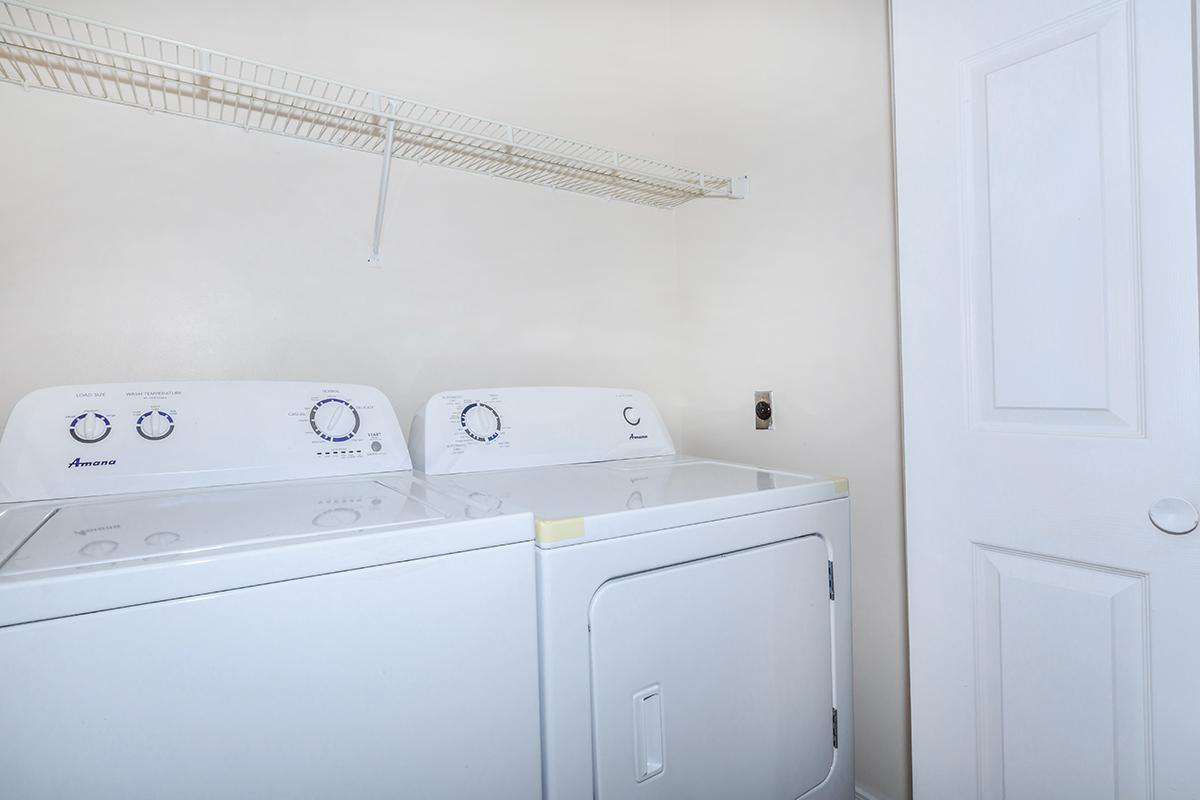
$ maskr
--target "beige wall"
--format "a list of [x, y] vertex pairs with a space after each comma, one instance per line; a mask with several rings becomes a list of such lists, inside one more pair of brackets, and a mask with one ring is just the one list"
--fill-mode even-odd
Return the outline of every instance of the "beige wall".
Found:
[[[378, 384], [405, 417], [436, 390], [483, 384], [598, 384], [642, 386], [662, 400], [671, 424], [677, 423], [675, 232], [671, 213], [408, 163], [396, 164], [384, 233], [384, 269], [367, 269], [380, 161], [360, 153], [0, 84], [0, 341], [0, 420], [28, 390], [46, 385], [107, 380], [244, 378], [352, 381]], [[666, 79], [667, 4], [625, 0], [600, 7], [587, 0], [324, 2], [313, 0], [214, 0], [202, 3], [165, 3], [154, 0], [54, 0], [56, 7], [155, 33], [614, 146], [671, 157], [672, 127]]]
[[[884, 0], [674, 0], [675, 29], [681, 46], [676, 67], [680, 158], [721, 172], [743, 171], [751, 176], [750, 200], [739, 204], [689, 204], [678, 213], [683, 338], [682, 427], [688, 450], [702, 455], [849, 475], [852, 494], [856, 777], [861, 790], [882, 800], [901, 800], [910, 794], [897, 339], [887, 5]], [[754, 431], [752, 409], [755, 389], [772, 389], [777, 427], [769, 432]]]
[[[64, 10], [478, 113], [704, 168], [752, 175], [752, 198], [745, 203], [709, 202], [664, 212], [398, 162], [384, 233], [384, 268], [366, 269], [379, 164], [365, 155], [8, 86], [0, 90], [0, 305], [0, 420], [20, 395], [40, 386], [71, 382], [199, 378], [323, 379], [377, 384], [405, 418], [434, 390], [481, 384], [604, 384], [642, 387], [658, 400], [679, 442], [692, 453], [849, 475], [853, 491], [857, 764], [860, 787], [884, 800], [909, 796], [886, 10], [884, 0], [560, 0], [340, 2], [265, 0], [183, 4], [138, 0], [54, 0]], [[751, 430], [750, 395], [757, 387], [775, 390], [778, 429], [766, 434]]]

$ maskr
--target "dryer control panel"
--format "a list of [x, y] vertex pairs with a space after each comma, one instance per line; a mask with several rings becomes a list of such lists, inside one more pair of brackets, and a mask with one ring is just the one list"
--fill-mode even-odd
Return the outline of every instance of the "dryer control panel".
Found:
[[402, 432], [391, 404], [377, 388], [359, 385], [288, 382], [183, 382], [65, 386], [38, 390], [24, 397], [14, 408], [0, 442], [0, 502], [37, 500], [407, 470], [411, 465]]
[[626, 389], [579, 387], [522, 387], [462, 390], [439, 393], [428, 400], [414, 420], [409, 436], [414, 467], [432, 475], [605, 461], [675, 454], [674, 445], [655, 405], [643, 392]]

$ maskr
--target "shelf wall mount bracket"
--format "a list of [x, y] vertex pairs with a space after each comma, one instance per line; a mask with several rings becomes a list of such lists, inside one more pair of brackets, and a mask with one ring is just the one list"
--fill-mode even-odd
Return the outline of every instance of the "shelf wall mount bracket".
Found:
[[383, 158], [377, 203], [377, 209], [374, 226], [371, 252], [367, 260], [369, 267], [382, 268], [381, 247], [381, 240], [393, 155], [397, 102], [390, 98], [380, 98], [381, 111], [387, 116], [385, 127], [382, 157]]

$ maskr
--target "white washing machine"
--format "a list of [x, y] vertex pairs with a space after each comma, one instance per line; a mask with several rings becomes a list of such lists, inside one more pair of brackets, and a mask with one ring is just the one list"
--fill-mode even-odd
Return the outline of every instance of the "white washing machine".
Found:
[[159, 383], [60, 387], [31, 393], [13, 410], [0, 445], [0, 773], [0, 797], [39, 798], [531, 798], [541, 794], [532, 518], [527, 514], [496, 513], [496, 503], [458, 498], [413, 477], [403, 436], [389, 402], [373, 387], [304, 383]]
[[676, 800], [852, 800], [853, 786], [848, 486], [843, 481], [677, 455], [654, 404], [643, 393], [617, 389], [515, 388], [444, 392], [430, 399], [415, 420], [409, 441], [415, 466], [446, 491], [489, 497], [498, 510], [514, 505], [535, 513], [540, 646], [544, 796], [553, 800], [652, 798]]

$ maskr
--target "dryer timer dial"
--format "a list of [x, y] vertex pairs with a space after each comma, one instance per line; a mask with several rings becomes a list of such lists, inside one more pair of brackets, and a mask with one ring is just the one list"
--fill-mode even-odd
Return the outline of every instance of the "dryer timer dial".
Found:
[[465, 406], [460, 413], [460, 424], [465, 433], [474, 440], [482, 442], [490, 442], [495, 440], [500, 434], [502, 426], [500, 417], [493, 407], [484, 403], [474, 402]]

